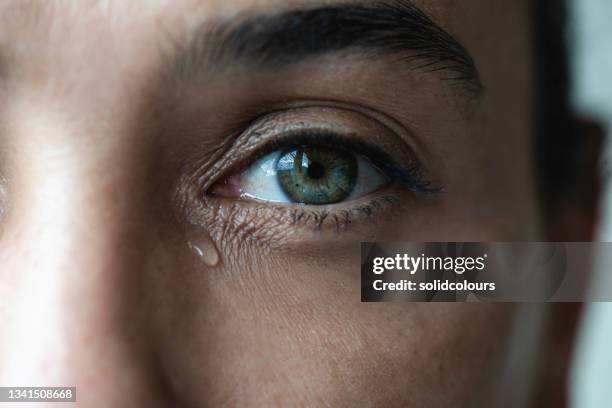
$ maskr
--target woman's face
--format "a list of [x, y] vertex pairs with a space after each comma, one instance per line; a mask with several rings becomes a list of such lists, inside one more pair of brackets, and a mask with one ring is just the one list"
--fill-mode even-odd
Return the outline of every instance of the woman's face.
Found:
[[81, 406], [412, 406], [451, 407], [493, 404], [500, 397], [512, 407], [522, 406], [544, 334], [540, 323], [549, 311], [539, 306], [432, 304], [360, 304], [360, 241], [489, 241], [546, 240], [540, 220], [534, 161], [532, 47], [528, 34], [532, 21], [526, 0], [415, 1], [437, 24], [439, 28], [406, 2], [294, 1], [281, 0], [33, 1], [5, 0], [0, 3], [0, 351], [0, 385], [75, 385]]

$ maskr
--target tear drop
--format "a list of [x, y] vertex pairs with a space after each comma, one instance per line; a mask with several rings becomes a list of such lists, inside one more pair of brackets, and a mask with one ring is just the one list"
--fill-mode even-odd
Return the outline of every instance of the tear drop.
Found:
[[188, 243], [188, 245], [193, 252], [199, 257], [204, 264], [208, 266], [213, 267], [217, 265], [219, 261], [219, 254], [217, 249], [214, 243], [210, 237], [206, 233], [205, 235], [197, 238], [192, 238]]

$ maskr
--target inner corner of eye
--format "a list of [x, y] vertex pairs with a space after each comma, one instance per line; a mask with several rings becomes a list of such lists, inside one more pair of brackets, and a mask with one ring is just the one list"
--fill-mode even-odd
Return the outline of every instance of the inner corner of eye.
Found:
[[207, 190], [207, 194], [227, 198], [241, 198], [247, 196], [251, 196], [251, 190], [260, 188], [273, 177], [276, 177], [276, 171], [275, 166], [279, 153], [274, 152], [252, 162], [246, 166], [217, 181]]
[[208, 195], [221, 197], [226, 198], [237, 198], [241, 197], [242, 193], [242, 175], [239, 173], [234, 173], [215, 182], [209, 187], [205, 194]]

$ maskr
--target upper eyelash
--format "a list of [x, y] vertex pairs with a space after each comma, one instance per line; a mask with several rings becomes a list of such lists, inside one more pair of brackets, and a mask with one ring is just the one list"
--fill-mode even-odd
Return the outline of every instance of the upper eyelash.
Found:
[[430, 181], [426, 179], [421, 164], [414, 162], [406, 166], [400, 165], [388, 154], [377, 146], [355, 138], [351, 138], [327, 131], [313, 130], [302, 130], [298, 132], [290, 133], [268, 142], [259, 148], [255, 154], [250, 157], [242, 167], [246, 167], [276, 150], [296, 148], [304, 145], [326, 147], [345, 150], [353, 154], [362, 154], [392, 179], [408, 190], [415, 193], [437, 193], [443, 190], [440, 186], [436, 186]]

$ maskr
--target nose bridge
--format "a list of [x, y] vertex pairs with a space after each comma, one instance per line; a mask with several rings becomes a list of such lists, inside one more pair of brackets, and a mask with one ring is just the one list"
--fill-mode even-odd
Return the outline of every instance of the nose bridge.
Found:
[[146, 314], [151, 312], [143, 305], [152, 303], [144, 287], [159, 258], [146, 256], [147, 250], [157, 243], [160, 235], [149, 233], [156, 226], [150, 219], [156, 212], [149, 175], [152, 143], [141, 143], [147, 132], [139, 132], [142, 126], [154, 126], [141, 117], [156, 85], [148, 75], [135, 75], [141, 72], [154, 72], [158, 55], [142, 44], [146, 36], [130, 25], [129, 36], [122, 26], [77, 23], [71, 25], [71, 38], [56, 37], [50, 46], [45, 35], [35, 39], [33, 45], [18, 48], [5, 75], [9, 80], [3, 99], [10, 102], [1, 106], [0, 171], [6, 190], [6, 210], [0, 219], [0, 384], [20, 386], [77, 386], [77, 399], [82, 406], [154, 406], [157, 399], [164, 400], [152, 352]]
[[0, 383], [23, 385], [81, 385], [84, 379], [103, 382], [102, 376], [120, 373], [127, 375], [141, 369], [132, 352], [137, 346], [125, 337], [127, 299], [140, 272], [138, 262], [141, 247], [146, 244], [138, 226], [144, 201], [139, 197], [138, 180], [129, 154], [121, 154], [122, 125], [104, 129], [109, 135], [93, 134], [91, 128], [87, 129], [89, 142], [80, 140], [85, 129], [78, 124], [70, 124], [60, 115], [55, 116], [46, 111], [17, 122], [31, 124], [17, 130], [14, 164], [9, 180], [9, 203], [0, 244], [0, 291], [4, 310], [11, 312], [0, 316], [3, 334], [0, 338]]
[[[138, 184], [133, 167], [132, 152], [126, 152], [127, 143], [123, 143], [128, 136], [119, 123], [115, 126], [98, 129], [78, 122], [72, 124], [61, 115], [33, 112], [18, 116], [18, 122], [31, 124], [16, 131], [12, 174], [9, 181], [8, 228], [18, 246], [27, 256], [22, 259], [42, 268], [66, 269], [83, 262], [89, 263], [89, 269], [93, 270], [115, 260], [110, 254], [121, 255], [119, 250], [130, 232], [134, 214], [139, 212], [134, 206], [142, 201], [138, 199], [134, 185]], [[45, 261], [38, 266], [38, 259]]]

